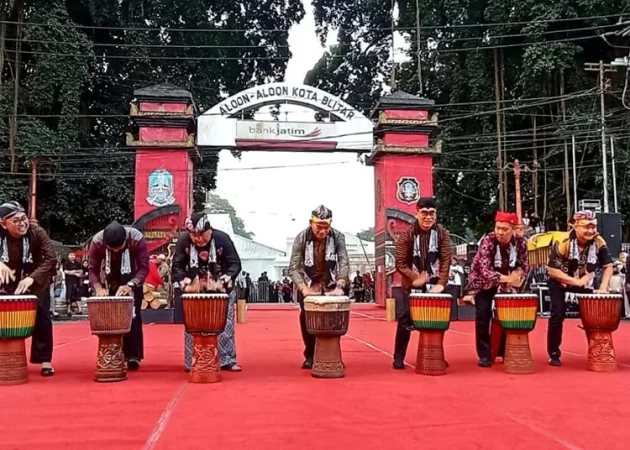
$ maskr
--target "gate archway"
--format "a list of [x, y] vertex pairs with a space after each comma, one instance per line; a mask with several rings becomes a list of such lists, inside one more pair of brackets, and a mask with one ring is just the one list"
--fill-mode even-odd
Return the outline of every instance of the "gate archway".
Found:
[[[401, 280], [392, 270], [393, 242], [396, 232], [413, 217], [418, 197], [433, 195], [432, 157], [441, 151], [441, 143], [431, 138], [437, 127], [437, 115], [432, 101], [399, 91], [382, 98], [374, 108], [369, 118], [336, 96], [311, 86], [282, 83], [272, 83], [244, 90], [224, 100], [200, 115], [189, 92], [172, 85], [159, 85], [135, 91], [131, 111], [135, 131], [127, 135], [127, 144], [136, 148], [135, 220], [154, 210], [175, 204], [180, 206], [179, 222], [182, 228], [184, 218], [192, 212], [193, 168], [198, 146], [209, 151], [229, 150], [252, 151], [347, 152], [368, 153], [367, 163], [374, 167], [375, 207], [375, 280], [377, 304], [384, 306], [387, 298], [392, 296], [392, 287], [399, 286]], [[314, 121], [256, 121], [249, 112], [267, 105], [290, 104], [311, 108], [314, 113]], [[152, 231], [159, 231], [160, 223], [146, 223]]]

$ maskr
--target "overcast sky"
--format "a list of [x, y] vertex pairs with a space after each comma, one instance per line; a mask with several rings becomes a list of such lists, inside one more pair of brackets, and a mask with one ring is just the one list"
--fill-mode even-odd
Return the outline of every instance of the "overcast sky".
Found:
[[[343, 231], [354, 233], [374, 225], [374, 189], [373, 168], [358, 163], [356, 154], [267, 152], [245, 152], [240, 161], [224, 150], [220, 156], [216, 193], [230, 202], [244, 221], [247, 229], [256, 235], [255, 240], [284, 251], [286, 239], [294, 236], [308, 225], [311, 210], [321, 203], [332, 209], [334, 215], [333, 226]], [[310, 0], [305, 0], [306, 15], [302, 22], [290, 31], [289, 43], [293, 56], [288, 65], [284, 82], [302, 84], [306, 74], [320, 58], [324, 51], [315, 33], [315, 25]], [[313, 111], [293, 105], [287, 105], [290, 120], [312, 120]], [[299, 167], [259, 169], [270, 166], [295, 166]], [[336, 36], [332, 35], [326, 45], [334, 44]]]

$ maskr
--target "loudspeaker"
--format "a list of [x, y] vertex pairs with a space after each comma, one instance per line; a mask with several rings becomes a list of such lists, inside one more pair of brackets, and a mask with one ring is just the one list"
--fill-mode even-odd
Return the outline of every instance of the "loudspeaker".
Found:
[[606, 242], [611, 255], [613, 259], [618, 257], [622, 250], [622, 232], [621, 215], [614, 213], [597, 213], [598, 225], [598, 231], [601, 236]]

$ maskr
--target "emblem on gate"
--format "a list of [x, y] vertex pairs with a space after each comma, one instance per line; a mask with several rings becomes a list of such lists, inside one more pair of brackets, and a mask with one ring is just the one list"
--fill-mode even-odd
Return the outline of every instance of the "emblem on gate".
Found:
[[149, 175], [148, 186], [148, 196], [146, 200], [149, 204], [157, 207], [161, 207], [173, 204], [175, 201], [173, 175], [165, 169], [156, 169]]
[[398, 200], [404, 203], [411, 204], [417, 202], [420, 196], [420, 188], [419, 183], [416, 178], [412, 177], [401, 177], [398, 181], [397, 185], [398, 187], [397, 192], [397, 196]]

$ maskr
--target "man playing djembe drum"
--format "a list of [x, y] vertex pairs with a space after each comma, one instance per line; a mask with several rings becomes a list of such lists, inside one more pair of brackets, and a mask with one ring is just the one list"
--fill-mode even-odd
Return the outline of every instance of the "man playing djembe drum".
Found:
[[42, 364], [41, 372], [42, 376], [54, 376], [54, 369], [51, 364], [53, 348], [53, 328], [50, 312], [50, 293], [49, 284], [52, 277], [56, 272], [57, 258], [50, 239], [46, 232], [35, 223], [30, 223], [24, 209], [19, 203], [12, 201], [0, 205], [0, 290], [5, 294], [23, 295], [27, 293], [38, 296], [38, 303], [34, 328], [32, 333], [31, 352], [31, 364]]
[[449, 231], [441, 225], [436, 223], [437, 215], [437, 203], [433, 197], [423, 197], [418, 200], [416, 207], [416, 223], [412, 225], [404, 232], [397, 236], [395, 244], [395, 259], [396, 269], [401, 273], [403, 282], [403, 296], [396, 309], [397, 325], [395, 340], [393, 368], [398, 371], [406, 368], [404, 362], [413, 326], [409, 306], [409, 295], [412, 289], [435, 293], [443, 293], [448, 282], [452, 254]]
[[[240, 258], [232, 240], [227, 233], [212, 228], [207, 214], [199, 212], [193, 214], [185, 221], [187, 230], [179, 235], [172, 261], [172, 279], [184, 293], [215, 292], [226, 292], [230, 295], [227, 319], [225, 329], [218, 337], [220, 363], [221, 369], [238, 372], [242, 370], [241, 366], [237, 363], [235, 341], [234, 308], [236, 301], [236, 295], [235, 282], [242, 269]], [[186, 356], [186, 367], [192, 358], [192, 338], [187, 335]]]
[[302, 337], [305, 346], [304, 355], [303, 369], [312, 369], [315, 350], [316, 336], [309, 334], [306, 325], [306, 314], [304, 308], [304, 298], [308, 296], [317, 296], [324, 294], [342, 296], [344, 287], [348, 286], [349, 263], [344, 234], [331, 227], [332, 219], [332, 211], [321, 205], [312, 211], [309, 227], [298, 234], [293, 244], [289, 267], [288, 271], [297, 289], [297, 300], [300, 306], [300, 314], [299, 319]]
[[[149, 270], [149, 255], [145, 239], [140, 231], [132, 227], [123, 226], [115, 220], [92, 238], [89, 248], [88, 257], [88, 269], [90, 282], [94, 289], [96, 296], [134, 296], [134, 317], [132, 321], [130, 332], [123, 337], [123, 351], [128, 369], [137, 370], [144, 355], [141, 309], [143, 297], [143, 285]], [[103, 263], [105, 263], [104, 279], [100, 276]]]
[[[518, 216], [513, 213], [509, 213], [498, 211], [495, 218], [495, 229], [481, 240], [478, 250], [473, 260], [468, 280], [465, 300], [474, 300], [476, 313], [475, 322], [476, 348], [480, 367], [488, 368], [492, 366], [490, 336], [490, 327], [493, 299], [497, 293], [516, 293], [529, 271], [529, 261], [525, 237], [516, 235], [516, 229], [519, 224]], [[499, 356], [503, 356], [505, 337], [502, 333]]]
[[595, 270], [600, 266], [603, 270], [603, 275], [599, 288], [594, 293], [606, 293], [613, 273], [612, 259], [605, 240], [597, 233], [597, 219], [593, 211], [579, 211], [573, 217], [572, 230], [561, 238], [553, 242], [547, 269], [551, 312], [548, 324], [547, 343], [547, 348], [550, 360], [549, 364], [553, 366], [561, 366], [561, 354], [560, 347], [562, 340], [563, 323], [566, 311], [565, 297], [567, 292], [582, 293], [593, 293], [593, 279]]

